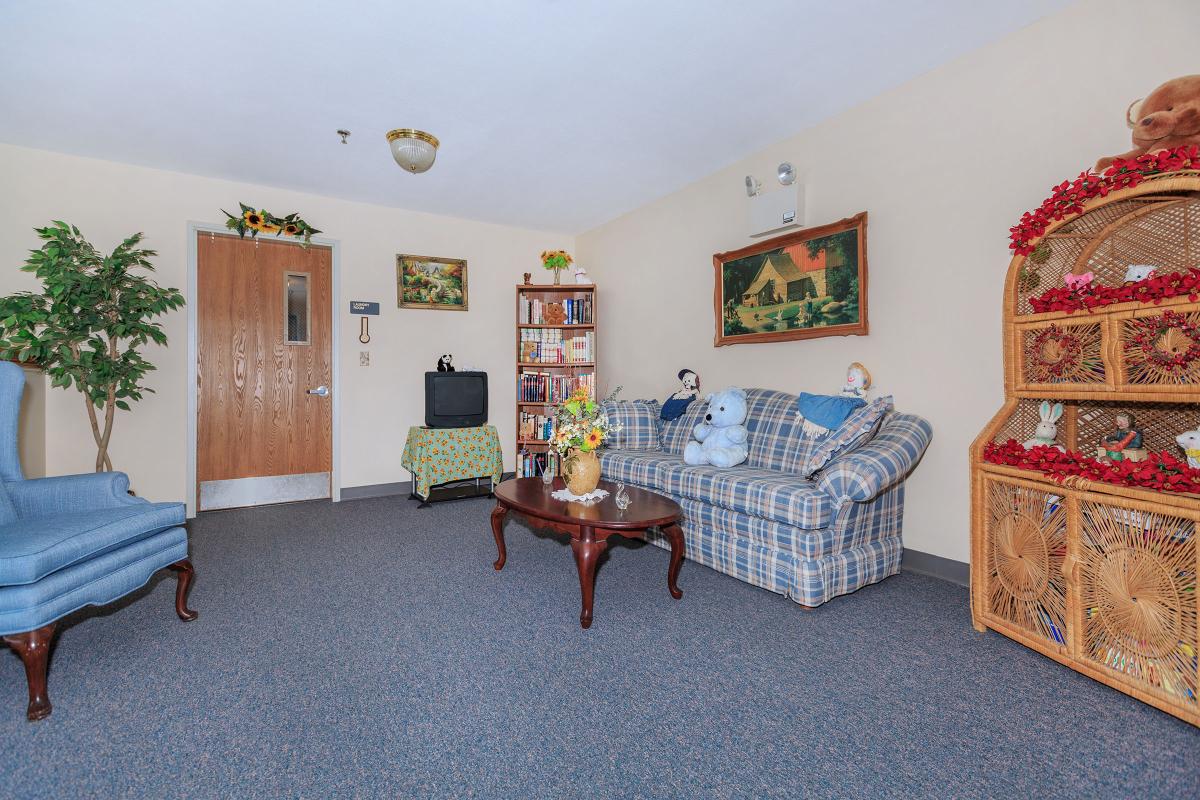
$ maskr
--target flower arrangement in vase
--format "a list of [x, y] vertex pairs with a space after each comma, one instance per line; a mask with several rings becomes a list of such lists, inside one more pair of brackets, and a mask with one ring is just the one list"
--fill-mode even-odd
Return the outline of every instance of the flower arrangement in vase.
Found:
[[554, 272], [554, 285], [560, 285], [560, 272], [566, 269], [573, 263], [573, 259], [571, 255], [565, 251], [561, 250], [553, 250], [541, 252], [541, 260], [544, 268]]
[[[582, 386], [554, 411], [554, 429], [550, 445], [562, 456], [562, 472], [568, 489], [573, 495], [582, 496], [594, 491], [598, 485], [601, 472], [596, 452], [612, 434], [620, 430], [620, 425], [610, 423], [602, 411], [600, 404], [590, 397], [588, 389]], [[619, 386], [607, 399], [612, 400], [620, 390]]]

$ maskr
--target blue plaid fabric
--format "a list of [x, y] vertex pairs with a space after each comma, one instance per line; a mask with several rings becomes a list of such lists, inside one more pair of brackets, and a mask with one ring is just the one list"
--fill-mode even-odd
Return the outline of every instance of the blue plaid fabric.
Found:
[[901, 481], [915, 465], [932, 439], [932, 428], [927, 421], [915, 415], [890, 413], [885, 418], [878, 434], [869, 443], [837, 458], [825, 468], [817, 480], [818, 487], [840, 503], [847, 501], [861, 502], [877, 495], [889, 486]]
[[660, 450], [660, 403], [656, 400], [633, 400], [629, 401], [609, 401], [601, 404], [601, 410], [610, 423], [621, 426], [621, 430], [614, 432], [605, 443], [605, 447], [622, 450]]
[[[785, 440], [799, 437], [792, 406], [790, 421], [778, 413], [779, 404], [794, 402], [794, 396], [763, 390], [749, 390], [751, 441], [757, 431], [764, 435], [755, 459], [761, 464], [779, 464], [775, 470], [747, 465], [728, 470], [684, 465], [680, 456], [694, 426], [704, 416], [703, 404], [663, 427], [664, 452], [601, 451], [603, 476], [670, 495], [681, 504], [687, 558], [812, 607], [899, 572], [901, 561], [904, 479], [926, 449], [933, 433], [927, 421], [912, 415], [887, 413], [878, 425], [878, 433], [867, 444], [837, 453], [815, 481], [799, 477], [792, 457], [802, 452]], [[664, 538], [652, 531], [647, 537], [659, 546], [670, 547]]]
[[801, 424], [796, 412], [797, 396], [783, 392], [761, 389], [749, 389], [747, 393], [748, 409], [747, 422], [749, 451], [747, 464], [752, 467], [789, 472], [799, 472], [801, 467], [810, 457], [818, 441], [801, 436]]
[[807, 477], [811, 477], [824, 468], [839, 455], [853, 450], [871, 439], [880, 426], [884, 417], [892, 409], [892, 397], [880, 397], [863, 407], [855, 410], [837, 430], [823, 438], [814, 441], [818, 442], [801, 470], [801, 474]]
[[659, 469], [665, 465], [681, 464], [681, 457], [658, 451], [620, 451], [602, 448], [599, 452], [602, 476], [609, 480], [622, 482], [654, 490], [660, 485]]
[[[899, 572], [903, 547], [900, 536], [890, 536], [819, 558], [811, 558], [706, 527], [688, 516], [685, 507], [685, 519], [681, 527], [684, 534], [686, 558], [762, 588], [778, 593], [806, 606], [817, 606], [837, 596], [855, 591]], [[669, 542], [659, 532], [651, 530], [646, 536], [649, 542], [669, 550]], [[683, 505], [689, 501], [676, 498]]]
[[705, 502], [728, 509], [806, 529], [819, 528], [828, 524], [833, 507], [832, 498], [818, 488], [814, 482], [798, 478], [795, 474], [746, 467], [724, 469], [708, 465], [689, 466], [677, 459], [675, 464], [663, 465], [658, 474], [659, 486], [668, 493]]

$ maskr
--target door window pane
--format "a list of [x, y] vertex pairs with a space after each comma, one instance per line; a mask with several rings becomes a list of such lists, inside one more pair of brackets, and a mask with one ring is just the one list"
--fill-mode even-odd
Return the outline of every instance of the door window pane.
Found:
[[308, 344], [310, 315], [309, 305], [308, 274], [300, 273], [285, 273], [285, 343], [290, 344]]

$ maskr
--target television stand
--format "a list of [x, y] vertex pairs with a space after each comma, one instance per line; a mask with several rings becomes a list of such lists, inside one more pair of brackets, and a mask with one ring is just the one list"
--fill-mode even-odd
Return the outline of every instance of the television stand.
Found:
[[428, 497], [424, 498], [417, 494], [415, 488], [415, 479], [413, 483], [413, 488], [410, 492], [410, 499], [415, 499], [421, 501], [417, 508], [422, 509], [430, 507], [433, 503], [482, 497], [493, 497], [493, 484], [490, 476], [481, 476], [475, 478], [448, 482], [430, 487]]
[[463, 428], [433, 428], [414, 426], [409, 428], [401, 463], [411, 474], [410, 498], [421, 500], [420, 508], [425, 508], [435, 502], [473, 497], [490, 496], [494, 485], [501, 481], [503, 470], [503, 456], [496, 427], [489, 425]]

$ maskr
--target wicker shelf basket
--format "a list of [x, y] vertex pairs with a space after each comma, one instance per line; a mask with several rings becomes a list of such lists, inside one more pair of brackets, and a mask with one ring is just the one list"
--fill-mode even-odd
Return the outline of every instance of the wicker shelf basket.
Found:
[[1096, 285], [1121, 286], [1129, 264], [1154, 264], [1159, 274], [1200, 267], [1200, 174], [1160, 176], [1087, 203], [1082, 213], [1054, 224], [1040, 240], [1036, 264], [1019, 255], [1009, 265], [1004, 304], [1005, 403], [972, 445], [972, 617], [977, 630], [993, 629], [1076, 670], [1200, 727], [1200, 685], [1197, 574], [1200, 570], [1200, 496], [1121, 486], [1072, 477], [1062, 483], [1036, 472], [984, 461], [988, 444], [1033, 439], [1042, 399], [1063, 402], [1064, 412], [1058, 423], [1058, 444], [1091, 456], [1103, 435], [1114, 430], [1116, 413], [1131, 411], [1144, 435], [1144, 449], [1179, 454], [1174, 435], [1200, 426], [1200, 361], [1164, 366], [1157, 352], [1168, 355], [1199, 346], [1200, 303], [1184, 296], [1152, 304], [1128, 302], [1083, 311], [1035, 313], [1030, 301], [1072, 274], [1093, 273]]

